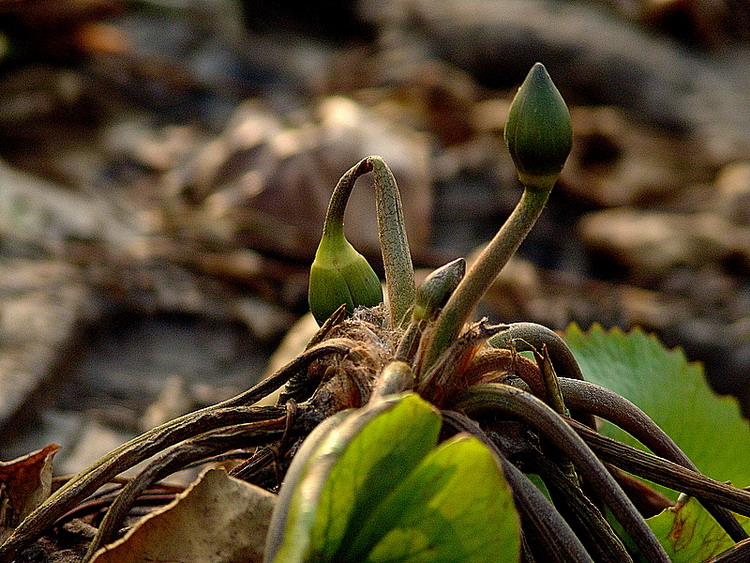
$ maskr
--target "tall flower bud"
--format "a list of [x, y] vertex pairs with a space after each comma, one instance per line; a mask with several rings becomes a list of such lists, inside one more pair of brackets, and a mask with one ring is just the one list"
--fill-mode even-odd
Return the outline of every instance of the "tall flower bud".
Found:
[[522, 184], [527, 188], [549, 191], [557, 180], [572, 147], [572, 127], [569, 110], [542, 63], [536, 63], [529, 72], [511, 104], [504, 134], [507, 145]]

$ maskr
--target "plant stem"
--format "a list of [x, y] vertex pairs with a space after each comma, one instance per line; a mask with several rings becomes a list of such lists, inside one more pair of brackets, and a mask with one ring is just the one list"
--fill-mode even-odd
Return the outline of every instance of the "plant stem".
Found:
[[327, 210], [323, 228], [323, 236], [329, 235], [335, 237], [343, 234], [344, 218], [346, 207], [353, 188], [358, 177], [372, 170], [372, 166], [367, 159], [363, 159], [343, 174], [333, 190], [332, 194]]
[[[612, 391], [589, 382], [563, 378], [558, 381], [565, 398], [569, 404], [609, 421], [631, 434], [656, 454], [697, 473], [698, 468], [669, 436], [639, 408], [631, 402]], [[710, 502], [701, 501], [706, 509], [727, 532], [734, 541], [746, 539], [748, 535], [729, 511]]]
[[558, 376], [563, 377], [582, 380], [584, 379], [579, 366], [572, 352], [563, 339], [554, 331], [540, 324], [526, 322], [510, 323], [506, 329], [489, 339], [489, 344], [496, 348], [516, 349], [520, 351], [533, 351], [531, 347], [541, 348], [546, 346]]
[[[581, 370], [572, 352], [561, 336], [554, 331], [540, 324], [525, 322], [508, 324], [507, 329], [490, 338], [488, 344], [496, 348], [524, 351], [546, 348], [553, 366], [558, 377], [562, 377], [580, 380], [584, 380]], [[591, 414], [579, 413], [574, 411], [572, 416], [596, 430], [595, 418]], [[539, 363], [541, 372], [543, 366]]]
[[371, 171], [374, 177], [374, 182], [379, 239], [385, 273], [387, 291], [390, 305], [391, 327], [398, 327], [408, 319], [408, 314], [413, 306], [416, 293], [413, 268], [398, 187], [391, 171], [380, 156], [369, 156], [359, 162], [344, 174], [335, 187], [329, 203], [322, 234], [332, 236], [343, 236], [344, 214], [351, 192], [358, 177]]
[[720, 505], [744, 516], [750, 516], [750, 492], [715, 480], [666, 459], [622, 443], [598, 433], [570, 418], [568, 423], [584, 440], [600, 459], [630, 473], [676, 491], [678, 490], [695, 497], [702, 502], [706, 501]]
[[372, 156], [367, 159], [371, 163], [375, 182], [376, 202], [378, 226], [378, 232], [385, 272], [387, 292], [389, 297], [392, 328], [399, 327], [409, 319], [409, 313], [414, 304], [416, 291], [415, 287], [413, 266], [406, 231], [399, 191], [394, 176], [384, 161], [379, 156]]
[[469, 416], [495, 411], [513, 414], [532, 427], [543, 437], [559, 448], [575, 463], [583, 477], [606, 503], [636, 544], [644, 557], [651, 562], [669, 562], [668, 556], [643, 518], [600, 461], [586, 444], [571, 428], [568, 423], [543, 402], [527, 392], [504, 384], [490, 383], [473, 386], [456, 401], [454, 408], [462, 410]]
[[173, 444], [225, 424], [242, 423], [273, 418], [282, 414], [279, 407], [243, 407], [255, 402], [278, 388], [316, 359], [331, 354], [347, 354], [356, 343], [347, 339], [329, 339], [309, 349], [268, 378], [236, 396], [216, 404], [171, 420], [144, 433], [108, 453], [57, 490], [20, 523], [0, 547], [0, 562], [12, 561], [17, 550], [33, 541], [58, 518], [113, 477], [156, 453]]
[[498, 274], [518, 248], [540, 215], [549, 196], [551, 190], [525, 189], [521, 199], [508, 219], [484, 250], [454, 291], [437, 319], [419, 373], [425, 373], [445, 349], [460, 333], [472, 312]]
[[522, 521], [524, 535], [529, 535], [540, 543], [534, 546], [537, 553], [544, 552], [545, 561], [567, 561], [586, 562], [593, 561], [578, 537], [542, 492], [531, 482], [527, 476], [508, 460], [492, 439], [472, 420], [464, 414], [455, 411], [441, 410], [443, 421], [458, 431], [466, 432], [474, 436], [484, 443], [493, 453], [501, 466], [503, 474], [511, 488], [515, 504]]
[[192, 439], [175, 446], [155, 459], [136, 477], [124, 486], [108, 510], [100, 525], [97, 533], [89, 546], [83, 561], [89, 562], [101, 546], [111, 541], [124, 520], [136, 499], [153, 484], [174, 472], [184, 468], [187, 463], [204, 459], [214, 454], [240, 448], [264, 445], [280, 438], [286, 423], [286, 417], [235, 425], [199, 435]]

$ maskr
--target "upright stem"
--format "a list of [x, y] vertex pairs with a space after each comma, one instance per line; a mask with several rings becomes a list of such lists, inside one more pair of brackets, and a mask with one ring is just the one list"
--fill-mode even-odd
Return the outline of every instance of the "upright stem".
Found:
[[416, 291], [412, 261], [406, 233], [401, 201], [399, 191], [394, 177], [386, 163], [379, 156], [370, 156], [367, 160], [371, 163], [375, 184], [378, 232], [385, 272], [387, 291], [390, 303], [391, 324], [394, 329], [409, 320], [409, 313], [414, 304]]
[[419, 373], [425, 373], [445, 348], [457, 338], [472, 312], [498, 274], [523, 241], [541, 213], [552, 189], [525, 189], [521, 199], [508, 219], [471, 267], [450, 298], [437, 319]]

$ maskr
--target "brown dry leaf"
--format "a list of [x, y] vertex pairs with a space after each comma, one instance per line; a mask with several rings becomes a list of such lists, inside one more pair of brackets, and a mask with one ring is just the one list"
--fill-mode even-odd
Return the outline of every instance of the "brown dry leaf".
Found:
[[52, 459], [54, 455], [61, 447], [56, 444], [49, 444], [42, 449], [8, 462], [0, 462], [0, 541], [26, 516], [38, 506], [50, 495], [52, 476]]
[[249, 563], [262, 560], [264, 545], [271, 514], [276, 496], [255, 486], [229, 476], [223, 469], [209, 469], [171, 503], [145, 517], [121, 539], [99, 550], [92, 561], [96, 563], [133, 563], [145, 561], [159, 561], [217, 563], [242, 561]]

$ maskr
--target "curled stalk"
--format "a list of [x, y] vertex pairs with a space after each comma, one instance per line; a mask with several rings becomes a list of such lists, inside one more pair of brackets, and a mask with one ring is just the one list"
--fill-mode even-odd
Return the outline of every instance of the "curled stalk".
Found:
[[[584, 378], [579, 366], [572, 352], [563, 339], [554, 331], [542, 325], [534, 323], [522, 322], [508, 324], [506, 329], [489, 339], [489, 345], [496, 348], [524, 351], [531, 351], [546, 348], [551, 362], [558, 377], [583, 380]], [[596, 429], [595, 420], [591, 414], [583, 413], [576, 413], [574, 408], [574, 417], [592, 428]]]
[[554, 331], [544, 326], [534, 323], [520, 322], [508, 324], [506, 329], [489, 339], [489, 345], [495, 348], [514, 349], [521, 351], [531, 351], [535, 348], [539, 349], [546, 347], [559, 377], [563, 377], [582, 380], [584, 379], [579, 366], [572, 352], [563, 339]]
[[581, 539], [597, 561], [621, 562], [633, 562], [621, 540], [611, 528], [600, 510], [586, 497], [565, 472], [561, 470], [560, 466], [544, 454], [540, 453], [531, 461], [534, 472], [538, 473], [548, 490], [555, 506]]
[[571, 426], [596, 453], [600, 459], [617, 467], [674, 490], [680, 490], [700, 500], [714, 503], [744, 516], [750, 516], [750, 492], [715, 480], [658, 456], [622, 443], [598, 433], [576, 421], [568, 420]]
[[[631, 402], [612, 391], [589, 382], [560, 378], [559, 383], [564, 396], [571, 406], [585, 411], [609, 421], [628, 432], [659, 456], [678, 464], [694, 472], [698, 472], [697, 467], [669, 436], [639, 408]], [[749, 536], [729, 511], [710, 502], [701, 501], [705, 508], [717, 521], [734, 541], [741, 541]]]
[[356, 251], [346, 239], [343, 232], [345, 211], [352, 190], [358, 177], [369, 172], [373, 172], [379, 237], [383, 261], [390, 307], [391, 327], [399, 327], [406, 319], [414, 303], [415, 293], [413, 270], [399, 192], [394, 177], [385, 162], [378, 156], [369, 156], [359, 162], [345, 173], [334, 188], [327, 211], [320, 244], [310, 272], [309, 301], [312, 312], [318, 322], [322, 323], [343, 303], [349, 312], [359, 305], [374, 306], [383, 301], [379, 281], [364, 257]]
[[645, 558], [649, 561], [669, 562], [669, 558], [649, 527], [632, 503], [600, 461], [586, 444], [571, 428], [568, 423], [543, 402], [529, 393], [505, 384], [490, 383], [472, 386], [463, 396], [459, 397], [454, 406], [470, 415], [498, 411], [514, 415], [533, 428], [544, 438], [562, 450], [575, 464], [581, 475], [603, 500], [634, 541]]

